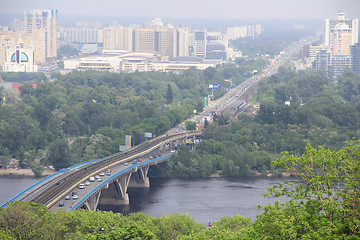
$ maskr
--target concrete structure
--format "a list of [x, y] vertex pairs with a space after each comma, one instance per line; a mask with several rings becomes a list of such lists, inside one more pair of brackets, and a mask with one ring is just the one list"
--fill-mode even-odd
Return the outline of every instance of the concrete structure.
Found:
[[331, 52], [325, 49], [323, 49], [317, 54], [316, 65], [316, 70], [319, 71], [326, 71], [329, 77], [336, 76], [338, 76], [342, 74], [346, 68], [351, 68], [351, 62], [350, 55], [340, 54], [334, 55], [330, 53]]
[[139, 71], [153, 71], [152, 62], [158, 58], [157, 53], [147, 52], [131, 52], [118, 55], [94, 55], [90, 56], [71, 59], [64, 60], [64, 70], [95, 70], [102, 71], [119, 72], [124, 71], [128, 72]]
[[34, 50], [31, 48], [24, 48], [23, 43], [19, 41], [15, 48], [8, 48], [7, 51], [7, 55], [5, 63], [2, 70], [5, 72], [36, 72], [38, 69], [36, 64], [35, 66], [34, 54]]
[[36, 9], [32, 11], [26, 11], [24, 14], [24, 28], [26, 33], [31, 34], [40, 34], [42, 39], [41, 46], [37, 46], [36, 48], [43, 48], [44, 50], [43, 54], [46, 61], [56, 60], [57, 54], [57, 34], [56, 30], [58, 10], [56, 9]]
[[194, 56], [197, 57], [204, 59], [206, 58], [206, 54], [207, 36], [207, 31], [205, 30], [198, 30], [194, 31]]
[[338, 12], [336, 20], [325, 19], [324, 47], [330, 50], [331, 54], [343, 54], [350, 55], [350, 45], [359, 42], [359, 19], [350, 20], [345, 18], [344, 12]]
[[[64, 169], [38, 182], [13, 198], [9, 202], [16, 201], [21, 201], [36, 202], [44, 205], [53, 211], [59, 208], [59, 202], [66, 202], [60, 206], [64, 211], [86, 208], [93, 211], [97, 209], [98, 204], [125, 205], [129, 205], [129, 198], [127, 192], [128, 187], [137, 187], [146, 188], [150, 187], [149, 179], [147, 175], [151, 165], [155, 165], [169, 159], [180, 142], [186, 143], [192, 138], [194, 143], [197, 138], [202, 135], [202, 132], [198, 132], [186, 133], [162, 136], [137, 147], [135, 150], [124, 153], [115, 154], [108, 157], [83, 163]], [[108, 173], [102, 176], [100, 181], [92, 181], [89, 178], [103, 171]], [[79, 184], [87, 180], [90, 180], [90, 184], [84, 188], [78, 189]], [[78, 199], [71, 199], [65, 200], [66, 195], [70, 195], [74, 192], [78, 195]], [[7, 207], [6, 203], [0, 207]]]
[[171, 72], [180, 72], [184, 70], [186, 70], [190, 68], [195, 68], [201, 70], [203, 70], [209, 67], [217, 67], [215, 66], [223, 62], [222, 61], [221, 59], [207, 60], [205, 60], [200, 58], [184, 57], [179, 57], [166, 61], [153, 62], [153, 69], [154, 71]]
[[141, 28], [127, 27], [118, 25], [109, 27], [104, 29], [104, 50], [119, 50], [139, 52], [156, 52], [165, 58], [168, 58], [180, 56], [188, 56], [188, 32], [181, 28], [167, 27], [162, 26], [159, 21], [155, 19], [151, 27], [145, 28]]
[[302, 51], [303, 57], [308, 58], [309, 58], [313, 61], [317, 60], [316, 59], [316, 56], [319, 51], [325, 47], [323, 46], [325, 45], [321, 44], [317, 46], [309, 45], [304, 45]]
[[205, 69], [209, 67], [214, 67], [223, 61], [218, 59], [212, 60], [204, 60], [200, 58], [186, 57], [178, 57], [165, 60], [161, 60], [161, 57], [157, 53], [151, 52], [130, 52], [117, 55], [96, 55], [64, 60], [64, 70], [93, 70], [104, 71], [119, 72], [126, 71], [124, 72], [143, 71], [176, 71], [176, 72], [188, 69], [192, 67], [199, 69]]
[[209, 59], [220, 59], [224, 61], [228, 60], [227, 59], [227, 53], [225, 45], [219, 42], [209, 42], [208, 44], [207, 42], [206, 54], [206, 58]]
[[82, 44], [93, 43], [98, 43], [103, 42], [103, 29], [98, 29], [78, 28], [66, 28], [65, 33], [64, 40], [66, 44], [78, 43]]
[[106, 28], [104, 28], [103, 33], [104, 50], [121, 50], [132, 51], [133, 47], [133, 30], [134, 29], [123, 26], [118, 25], [114, 26], [110, 26]]
[[351, 61], [351, 70], [357, 74], [360, 75], [360, 43], [358, 42], [350, 47], [350, 49], [351, 55], [350, 53]]

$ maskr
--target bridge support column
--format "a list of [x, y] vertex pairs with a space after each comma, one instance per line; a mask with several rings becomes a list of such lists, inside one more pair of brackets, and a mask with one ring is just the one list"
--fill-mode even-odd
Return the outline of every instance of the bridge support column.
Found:
[[100, 191], [96, 193], [91, 197], [90, 197], [88, 201], [85, 202], [85, 205], [88, 210], [92, 211], [96, 211], [97, 207], [99, 203], [99, 200], [101, 195], [101, 191]]
[[119, 178], [109, 185], [108, 189], [102, 189], [103, 193], [99, 203], [101, 205], [129, 205], [129, 198], [127, 192], [128, 185], [132, 175], [132, 172], [130, 172], [126, 174], [122, 174]]
[[138, 167], [137, 172], [133, 174], [133, 175], [130, 182], [129, 183], [129, 187], [145, 188], [149, 188], [150, 186], [150, 184], [148, 176], [148, 171], [150, 166], [145, 166], [143, 167]]

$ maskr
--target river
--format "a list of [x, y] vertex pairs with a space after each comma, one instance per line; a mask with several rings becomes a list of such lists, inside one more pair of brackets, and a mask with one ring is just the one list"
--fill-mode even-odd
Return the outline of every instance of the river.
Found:
[[[110, 210], [116, 212], [120, 212], [126, 215], [132, 212], [142, 212], [156, 217], [175, 212], [184, 214], [188, 212], [195, 221], [206, 224], [210, 221], [217, 221], [224, 216], [232, 216], [236, 214], [253, 219], [263, 211], [258, 210], [258, 205], [266, 205], [275, 201], [274, 199], [263, 198], [263, 194], [267, 188], [285, 180], [282, 178], [252, 178], [233, 178], [185, 179], [155, 178], [150, 178], [151, 187], [148, 189], [129, 189], [130, 206], [113, 206], [109, 209], [106, 209], [100, 206], [100, 210]], [[4, 203], [40, 179], [25, 177], [0, 177], [0, 204]]]

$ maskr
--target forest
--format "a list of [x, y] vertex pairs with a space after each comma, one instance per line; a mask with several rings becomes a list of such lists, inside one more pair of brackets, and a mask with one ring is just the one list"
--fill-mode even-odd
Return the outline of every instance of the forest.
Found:
[[253, 220], [238, 215], [223, 217], [218, 221], [209, 226], [196, 222], [187, 214], [170, 213], [159, 217], [154, 217], [141, 213], [133, 213], [128, 216], [110, 212], [81, 210], [71, 211], [64, 211], [60, 209], [56, 212], [52, 212], [42, 205], [25, 202], [12, 202], [5, 208], [0, 208], [0, 238], [8, 240], [72, 239], [103, 240], [130, 239], [190, 239], [196, 240], [211, 239], [336, 239], [358, 239], [360, 235], [360, 223], [359, 219], [360, 209], [359, 191], [360, 175], [358, 160], [360, 145], [360, 141], [351, 141], [338, 151], [332, 151], [321, 147], [317, 149], [308, 144], [302, 155], [298, 157], [285, 152], [273, 164], [287, 171], [291, 172], [296, 180], [282, 183], [269, 188], [264, 197], [281, 198], [276, 203], [259, 207], [264, 211]]
[[[204, 106], [202, 99], [210, 93], [209, 84], [221, 84], [222, 88], [214, 92], [214, 97], [217, 98], [225, 93], [225, 88], [230, 87], [230, 83], [224, 79], [233, 78], [233, 84], [240, 84], [253, 69], [261, 70], [267, 63], [262, 59], [244, 61], [241, 65], [228, 64], [214, 68], [209, 68], [203, 71], [190, 69], [179, 74], [174, 73], [152, 72], [119, 73], [99, 72], [82, 72], [74, 71], [65, 75], [54, 73], [49, 80], [42, 74], [30, 74], [8, 73], [0, 74], [5, 81], [26, 82], [19, 90], [0, 88], [0, 99], [6, 98], [6, 105], [0, 106], [0, 166], [7, 166], [12, 158], [18, 159], [21, 167], [32, 167], [40, 176], [42, 167], [52, 165], [56, 169], [99, 158], [118, 152], [119, 146], [124, 144], [124, 135], [132, 134], [135, 146], [143, 140], [140, 136], [147, 132], [151, 132], [154, 136], [158, 136], [186, 119], [196, 111], [201, 112]], [[33, 88], [28, 82], [34, 83], [34, 79], [38, 80], [37, 88]]]
[[316, 147], [321, 146], [328, 149], [337, 150], [344, 146], [345, 142], [354, 139], [360, 139], [360, 100], [359, 96], [360, 82], [360, 77], [351, 72], [345, 72], [342, 76], [335, 79], [329, 79], [313, 72], [312, 70], [298, 72], [282, 67], [279, 72], [260, 84], [257, 94], [251, 101], [252, 106], [258, 105], [259, 109], [251, 107], [246, 111], [241, 113], [235, 118], [226, 116], [226, 113], [217, 117], [213, 123], [208, 124], [204, 131], [203, 141], [190, 152], [190, 146], [183, 145], [178, 153], [161, 169], [157, 170], [154, 174], [166, 176], [189, 177], [208, 177], [216, 173], [223, 176], [236, 176], [281, 175], [282, 171], [270, 163], [279, 157], [281, 152], [286, 151], [297, 156], [303, 153], [308, 143]]

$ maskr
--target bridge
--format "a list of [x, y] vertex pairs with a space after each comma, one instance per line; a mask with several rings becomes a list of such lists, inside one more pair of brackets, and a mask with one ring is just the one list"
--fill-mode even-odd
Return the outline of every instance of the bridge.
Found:
[[[129, 205], [129, 198], [127, 192], [128, 187], [150, 187], [148, 172], [150, 166], [166, 161], [171, 158], [177, 147], [180, 143], [190, 139], [194, 139], [199, 138], [202, 134], [201, 130], [196, 132], [180, 133], [161, 136], [136, 147], [126, 152], [114, 154], [108, 157], [79, 164], [66, 169], [62, 169], [58, 172], [42, 180], [26, 189], [8, 202], [23, 201], [39, 203], [54, 211], [59, 208], [69, 211], [81, 208], [92, 210], [96, 210], [99, 203], [103, 205]], [[98, 176], [99, 180], [89, 178]], [[6, 207], [7, 202], [1, 207]], [[82, 183], [84, 187], [79, 188]], [[84, 185], [86, 181], [88, 185]]]

